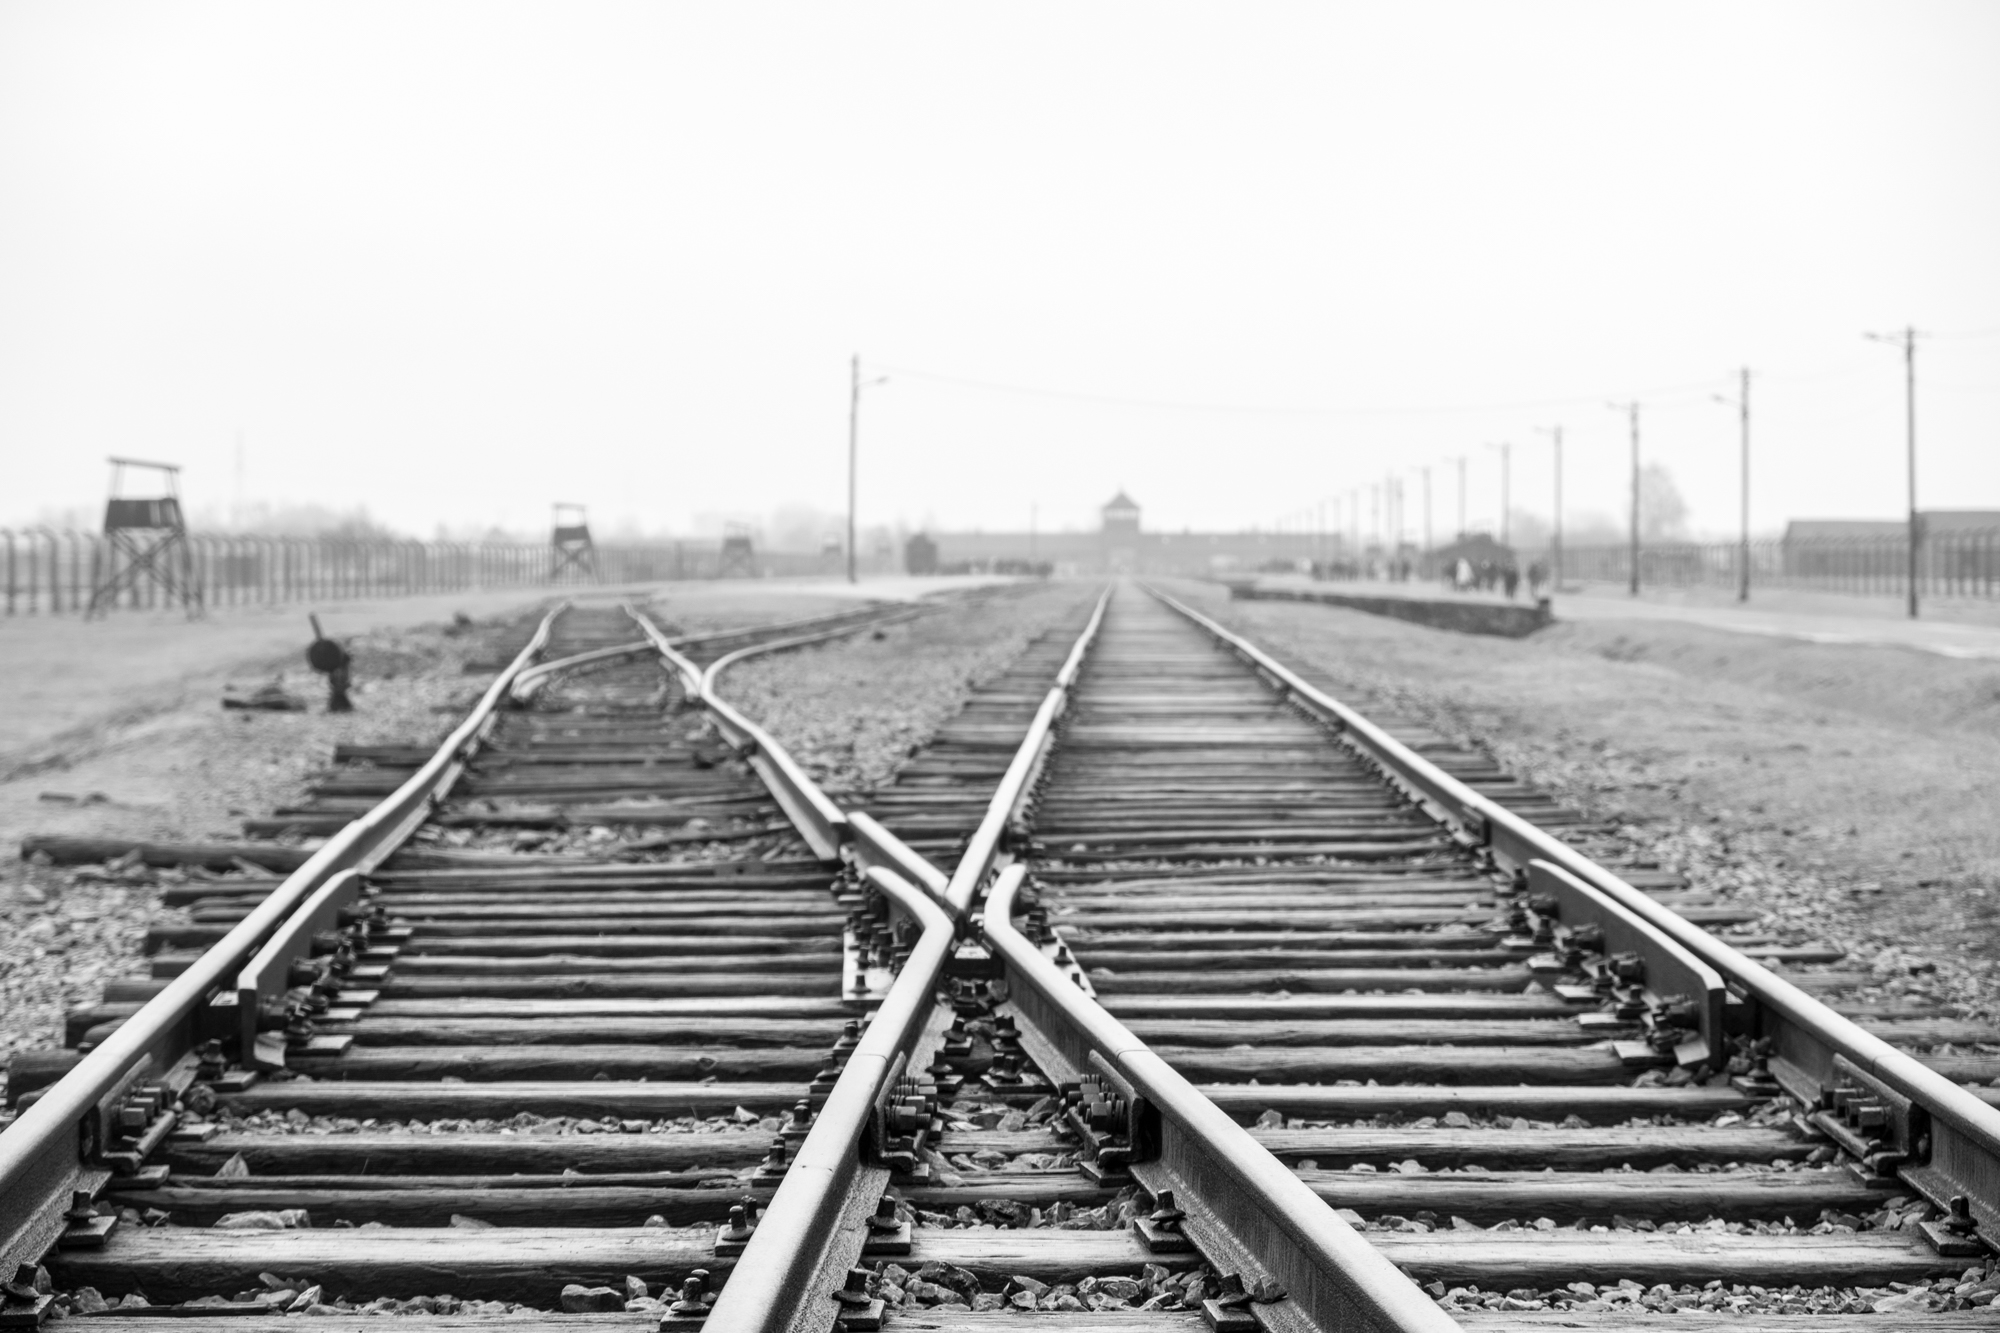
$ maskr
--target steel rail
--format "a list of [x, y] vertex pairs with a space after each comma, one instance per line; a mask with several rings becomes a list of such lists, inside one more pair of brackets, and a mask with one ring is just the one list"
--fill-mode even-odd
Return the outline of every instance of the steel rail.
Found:
[[[840, 1312], [832, 1294], [861, 1253], [867, 1218], [890, 1178], [890, 1171], [869, 1165], [865, 1124], [900, 1070], [922, 1068], [919, 1038], [930, 1032], [936, 990], [959, 930], [967, 923], [970, 900], [1001, 847], [1001, 831], [1029, 784], [1034, 765], [1016, 755], [962, 863], [982, 866], [965, 890], [864, 813], [833, 810], [828, 819], [853, 865], [924, 929], [922, 938], [899, 974], [812, 1127], [704, 1326], [713, 1333], [825, 1333]], [[1037, 714], [1023, 749], [1031, 762], [1046, 750], [1051, 732], [1103, 616], [1107, 588]], [[743, 652], [714, 663], [703, 677], [702, 700], [721, 716], [725, 708], [746, 738], [763, 734], [720, 699], [713, 683]], [[875, 1057], [856, 1067], [864, 1051]]]
[[1254, 667], [1308, 711], [1338, 730], [1353, 747], [1426, 799], [1435, 818], [1454, 825], [1487, 849], [1504, 868], [1525, 872], [1538, 859], [1561, 868], [1592, 886], [1721, 975], [1730, 991], [1752, 1010], [1735, 1021], [1749, 1036], [1773, 1041], [1772, 1071], [1786, 1091], [1814, 1110], [1826, 1105], [1836, 1087], [1860, 1074], [1919, 1107], [1929, 1124], [1895, 1120], [1908, 1161], [1898, 1166], [1902, 1179], [1949, 1215], [1953, 1197], [1962, 1197], [1987, 1237], [2000, 1242], [2000, 1110], [1854, 1023], [1710, 933], [1657, 902], [1596, 861], [1452, 777], [1350, 708], [1311, 684], [1245, 639], [1157, 588], [1145, 590]]
[[1351, 1330], [1355, 1333], [1449, 1333], [1459, 1327], [1412, 1281], [1342, 1219], [1304, 1181], [1098, 1004], [1082, 994], [1069, 974], [1012, 925], [1011, 916], [1027, 867], [1015, 862], [1001, 871], [986, 900], [981, 923], [986, 946], [1004, 962], [1009, 999], [1025, 1021], [1055, 1048], [1051, 1053], [1068, 1068], [1046, 1070], [1060, 1084], [1113, 1071], [1139, 1099], [1127, 1115], [1149, 1142], [1130, 1170], [1156, 1198], [1169, 1189], [1187, 1215], [1181, 1227], [1212, 1263], [1243, 1276], [1247, 1288], [1284, 1296], [1256, 1306], [1264, 1328], [1292, 1330]]
[[944, 897], [945, 905], [955, 918], [966, 917], [1001, 851], [1010, 823], [1034, 787], [1053, 740], [1057, 723], [1066, 709], [1073, 686], [1101, 626], [1113, 589], [1107, 586], [1071, 650], [988, 804], [988, 809], [951, 876]]
[[847, 850], [860, 871], [880, 866], [919, 886], [934, 899], [942, 903], [949, 885], [949, 877], [915, 852], [865, 812], [849, 810], [845, 815], [849, 836]]
[[540, 663], [519, 674], [509, 691], [509, 702], [517, 706], [527, 703], [543, 687], [562, 674], [589, 666], [651, 651], [654, 646], [650, 640], [642, 639], [630, 643], [591, 650], [546, 663]]
[[[1025, 868], [1010, 863], [988, 897], [984, 941], [1006, 966], [1011, 997], [1035, 1031], [1059, 1034], [1056, 1080], [1093, 1072], [1091, 1050], [1142, 1092], [1163, 1125], [1161, 1158], [1133, 1168], [1153, 1190], [1174, 1190], [1188, 1210], [1190, 1230], [1207, 1254], [1254, 1278], [1275, 1277], [1291, 1295], [1259, 1309], [1269, 1327], [1302, 1330], [1355, 1330], [1370, 1333], [1444, 1333], [1457, 1327], [1422, 1291], [1345, 1224], [1304, 1183], [1077, 987], [1073, 979], [1012, 928], [1008, 915]], [[826, 1298], [834, 1276], [859, 1254], [866, 1199], [828, 1189], [816, 1173], [788, 1198], [789, 1174], [708, 1321], [717, 1333], [823, 1333], [836, 1313]], [[1109, 602], [1107, 588], [1045, 697], [952, 877], [930, 888], [947, 923], [968, 922], [972, 900], [1006, 852], [1006, 833], [1030, 797]], [[833, 1119], [807, 1136], [817, 1173], [854, 1177], [863, 1168], [860, 1136], [845, 1120]], [[895, 985], [929, 993], [937, 981], [912, 959]], [[865, 815], [853, 815], [849, 825], [873, 837], [880, 827]], [[874, 869], [877, 881], [896, 877]]]
[[753, 656], [807, 646], [864, 630], [906, 621], [930, 608], [919, 607], [849, 622], [846, 613], [791, 623], [791, 629], [825, 620], [844, 621], [826, 629], [740, 648], [702, 669], [680, 651], [688, 642], [667, 638], [653, 623], [626, 607], [647, 637], [646, 645], [656, 650], [680, 677], [685, 693], [714, 715], [726, 741], [747, 756], [794, 825], [822, 859], [836, 859], [844, 848], [861, 872], [880, 865], [937, 897], [942, 895], [946, 877], [866, 814], [841, 811], [774, 738], [720, 695], [719, 680], [724, 671]]
[[[650, 638], [641, 638], [628, 643], [591, 650], [547, 663], [539, 663], [522, 672], [511, 692], [515, 703], [524, 703], [556, 676], [594, 664], [653, 651], [654, 643]], [[879, 616], [868, 618], [873, 607], [863, 607], [760, 626], [733, 628], [672, 637], [670, 641], [683, 650], [746, 638], [753, 639], [766, 634], [798, 631], [825, 625], [848, 622], [861, 618], [868, 625], [882, 623]]]
[[917, 924], [920, 935], [821, 1107], [703, 1326], [713, 1333], [747, 1330], [825, 1333], [840, 1311], [832, 1295], [862, 1251], [869, 1218], [892, 1173], [870, 1162], [884, 1098], [898, 1080], [924, 1068], [924, 1037], [937, 1041], [934, 994], [952, 951], [960, 919], [940, 906], [947, 877], [864, 813], [847, 814], [834, 804], [777, 741], [720, 695], [722, 673], [752, 656], [806, 646], [912, 617], [922, 608], [744, 647], [701, 669], [644, 616], [627, 606], [654, 649], [680, 677], [685, 693], [713, 716], [726, 739], [748, 758], [798, 831], [824, 860], [846, 856], [870, 889], [887, 898], [894, 914]]
[[[911, 617], [917, 609], [885, 617], [843, 613], [670, 639], [640, 617], [646, 639], [535, 664], [567, 602], [546, 615], [528, 644], [493, 680], [477, 705], [421, 768], [397, 791], [337, 833], [229, 932], [28, 1107], [0, 1137], [0, 1228], [0, 1272], [41, 1255], [62, 1231], [70, 1198], [79, 1188], [94, 1193], [112, 1173], [87, 1159], [110, 1145], [109, 1126], [126, 1094], [146, 1077], [161, 1077], [197, 1044], [197, 1011], [206, 1005], [282, 989], [291, 957], [310, 943], [302, 919], [325, 917], [353, 896], [359, 878], [396, 851], [447, 796], [498, 719], [500, 707], [556, 675], [649, 650], [660, 650], [695, 694], [713, 685], [714, 669], [705, 674], [676, 649], [835, 622], [835, 627], [737, 651], [726, 660], [737, 661], [753, 652], [797, 646]], [[775, 741], [754, 728], [755, 743], [769, 759], [758, 768], [781, 801], [789, 783], [815, 808], [832, 806]], [[926, 881], [943, 877], [878, 826], [868, 842], [878, 864], [920, 869]], [[230, 1014], [245, 1043], [243, 1061], [255, 1064], [256, 1013]]]
[[490, 730], [513, 681], [542, 651], [566, 603], [549, 612], [511, 663], [496, 676], [468, 716], [397, 791], [331, 837], [227, 933], [38, 1097], [0, 1136], [0, 1262], [0, 1273], [12, 1274], [18, 1264], [35, 1262], [64, 1229], [64, 1213], [76, 1189], [95, 1189], [109, 1174], [91, 1160], [110, 1146], [110, 1127], [126, 1094], [145, 1076], [162, 1077], [196, 1046], [198, 1015], [218, 990], [230, 989], [247, 959], [328, 881], [345, 872], [371, 870], [396, 851], [447, 795]]
[[752, 765], [813, 852], [823, 861], [837, 860], [848, 835], [846, 817], [780, 744], [721, 696], [716, 684], [723, 671], [752, 656], [802, 647], [912, 618], [929, 608], [917, 608], [741, 648], [716, 660], [704, 670], [686, 657], [652, 621], [628, 605], [626, 614], [631, 615], [663, 658], [679, 673], [685, 693], [710, 713], [725, 740]]
[[924, 1037], [937, 1041], [935, 992], [952, 954], [959, 923], [931, 895], [885, 867], [867, 870], [866, 879], [922, 932], [831, 1089], [703, 1326], [707, 1333], [825, 1333], [842, 1310], [834, 1295], [864, 1248], [868, 1220], [893, 1173], [872, 1160], [881, 1142], [883, 1102], [899, 1081], [923, 1069]]

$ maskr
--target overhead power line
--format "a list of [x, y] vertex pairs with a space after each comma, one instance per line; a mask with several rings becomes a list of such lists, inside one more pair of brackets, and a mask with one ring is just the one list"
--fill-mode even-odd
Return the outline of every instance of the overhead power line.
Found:
[[[1473, 404], [1349, 406], [1345, 407], [1207, 403], [1141, 398], [1011, 384], [870, 362], [870, 369], [909, 379], [925, 380], [994, 392], [1142, 409], [1197, 412], [1227, 415], [1260, 415], [1313, 417], [1346, 416], [1432, 415], [1535, 409], [1601, 402], [1605, 394], [1587, 394], [1568, 397]], [[1641, 390], [1621, 391], [1629, 396], [1653, 398], [1657, 395], [1678, 393], [1705, 394], [1714, 388], [1720, 378]]]

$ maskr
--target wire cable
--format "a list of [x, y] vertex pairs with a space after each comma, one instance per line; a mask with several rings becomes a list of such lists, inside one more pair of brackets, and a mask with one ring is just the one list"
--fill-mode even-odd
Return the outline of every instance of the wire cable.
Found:
[[[1600, 394], [1494, 403], [1429, 406], [1417, 405], [1342, 407], [1203, 403], [1139, 398], [1004, 383], [870, 362], [868, 368], [896, 376], [1010, 394], [1155, 410], [1184, 411], [1231, 415], [1315, 416], [1365, 416], [1470, 413], [1532, 409], [1595, 404], [1607, 396]], [[1719, 375], [1714, 382], [1706, 380], [1628, 392], [1623, 397], [1702, 392], [1723, 379]]]

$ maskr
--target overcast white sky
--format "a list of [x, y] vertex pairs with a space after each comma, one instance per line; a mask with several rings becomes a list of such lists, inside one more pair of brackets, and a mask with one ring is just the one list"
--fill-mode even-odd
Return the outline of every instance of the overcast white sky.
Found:
[[[1473, 454], [1472, 518], [1495, 512], [1495, 440], [1516, 440], [1518, 505], [1548, 508], [1547, 425], [1566, 425], [1570, 512], [1618, 510], [1626, 468], [1625, 422], [1604, 400], [1644, 398], [1644, 450], [1673, 469], [1703, 528], [1734, 523], [1736, 421], [1706, 398], [1741, 364], [1757, 369], [1755, 517], [1897, 515], [1903, 502], [1901, 359], [1864, 330], [2000, 331], [2000, 4], [1567, 4], [481, 4], [7, 4], [0, 21], [0, 523], [102, 499], [107, 452], [180, 460], [194, 507], [230, 502], [240, 433], [250, 498], [357, 506], [413, 532], [444, 522], [543, 526], [551, 499], [588, 502], [597, 524], [686, 529], [695, 513], [844, 505], [847, 356], [856, 351], [891, 377], [863, 400], [862, 520], [996, 527], [1088, 525], [1113, 489], [1129, 488], [1154, 528], [1262, 525], [1396, 470]], [[1927, 341], [1919, 352], [1923, 504], [2000, 508], [2000, 335]], [[905, 371], [1078, 395], [1000, 392]], [[1443, 470], [1434, 479], [1440, 528], [1456, 504]]]

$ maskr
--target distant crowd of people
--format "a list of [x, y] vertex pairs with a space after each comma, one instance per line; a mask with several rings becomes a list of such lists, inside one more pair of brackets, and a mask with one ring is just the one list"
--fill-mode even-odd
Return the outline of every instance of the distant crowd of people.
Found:
[[[1539, 558], [1529, 563], [1525, 572], [1511, 559], [1472, 560], [1462, 557], [1442, 562], [1439, 572], [1447, 589], [1460, 592], [1499, 592], [1511, 599], [1517, 597], [1525, 578], [1530, 600], [1539, 600], [1548, 581], [1548, 568]], [[1410, 557], [1376, 558], [1311, 561], [1310, 574], [1316, 580], [1357, 580], [1405, 582], [1425, 575], [1418, 562]], [[1300, 569], [1302, 565], [1273, 563], [1272, 568]]]
[[1358, 560], [1349, 559], [1311, 562], [1311, 577], [1320, 580], [1359, 580], [1407, 582], [1417, 575], [1417, 563], [1407, 558]]
[[[1460, 557], [1445, 568], [1444, 574], [1446, 585], [1456, 591], [1503, 591], [1510, 600], [1516, 596], [1522, 579], [1522, 571], [1511, 561], [1480, 561], [1476, 563]], [[1526, 574], [1530, 599], [1540, 599], [1542, 586], [1547, 582], [1547, 569], [1541, 560], [1530, 562]]]

